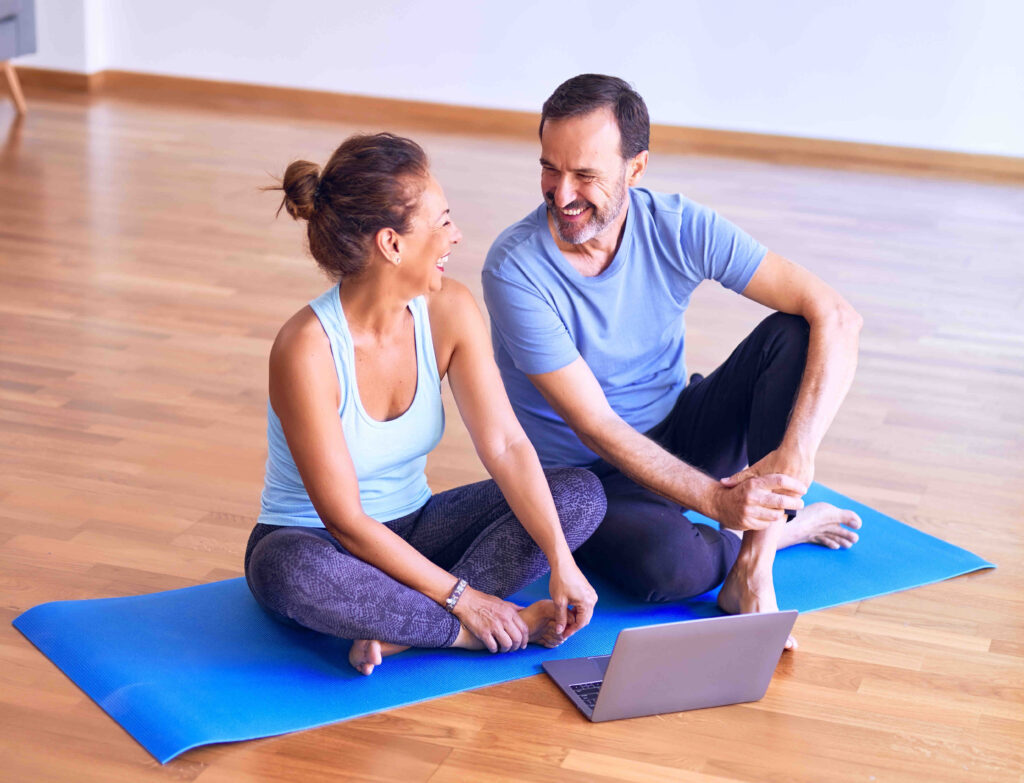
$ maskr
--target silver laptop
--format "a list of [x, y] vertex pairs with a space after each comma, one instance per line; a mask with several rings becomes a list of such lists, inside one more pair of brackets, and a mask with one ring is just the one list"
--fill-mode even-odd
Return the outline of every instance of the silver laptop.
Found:
[[759, 700], [765, 693], [798, 613], [792, 610], [772, 613], [733, 615], [631, 628], [620, 631], [611, 655], [548, 661], [543, 663], [544, 669], [582, 712], [594, 722], [705, 708]]

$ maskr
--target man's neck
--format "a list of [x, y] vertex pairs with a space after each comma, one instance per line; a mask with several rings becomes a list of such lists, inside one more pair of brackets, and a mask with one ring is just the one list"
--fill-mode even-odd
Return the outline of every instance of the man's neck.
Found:
[[602, 232], [588, 241], [578, 244], [567, 243], [560, 239], [554, 225], [554, 219], [548, 210], [548, 226], [556, 245], [563, 255], [580, 274], [586, 277], [596, 277], [606, 270], [611, 264], [621, 244], [624, 232], [624, 228], [629, 207], [628, 198], [619, 216]]

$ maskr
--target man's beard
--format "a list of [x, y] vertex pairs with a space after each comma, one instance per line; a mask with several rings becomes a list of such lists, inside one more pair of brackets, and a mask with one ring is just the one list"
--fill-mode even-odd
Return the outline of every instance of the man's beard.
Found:
[[557, 236], [562, 241], [569, 244], [583, 244], [600, 234], [618, 218], [625, 204], [627, 196], [627, 190], [623, 177], [605, 208], [600, 210], [588, 201], [578, 199], [563, 208], [570, 210], [583, 208], [591, 210], [589, 219], [585, 222], [578, 224], [562, 222], [559, 209], [555, 207], [553, 191], [544, 195], [548, 211], [551, 215]]

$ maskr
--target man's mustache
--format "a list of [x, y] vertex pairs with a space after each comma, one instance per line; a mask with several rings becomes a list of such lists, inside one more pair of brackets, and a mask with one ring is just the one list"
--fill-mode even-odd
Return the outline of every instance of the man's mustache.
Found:
[[[591, 203], [584, 200], [577, 199], [569, 204], [558, 208], [564, 210], [569, 210], [582, 209], [592, 207]], [[548, 204], [553, 207], [556, 206], [553, 193], [544, 194]]]

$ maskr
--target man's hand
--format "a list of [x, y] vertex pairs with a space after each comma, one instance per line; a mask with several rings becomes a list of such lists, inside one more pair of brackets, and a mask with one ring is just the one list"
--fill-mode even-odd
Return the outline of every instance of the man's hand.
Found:
[[454, 613], [465, 628], [482, 642], [490, 652], [506, 652], [525, 648], [529, 641], [529, 628], [519, 615], [519, 607], [512, 603], [474, 589], [468, 586], [457, 603]]
[[[556, 607], [555, 630], [561, 637], [563, 641], [574, 633], [587, 625], [590, 621], [598, 598], [596, 592], [584, 576], [572, 559], [563, 565], [552, 565], [551, 575], [549, 581], [549, 593]], [[573, 608], [572, 613], [568, 609], [570, 604]]]
[[724, 527], [736, 530], [763, 530], [784, 517], [784, 510], [800, 510], [804, 505], [802, 498], [808, 488], [792, 477], [784, 474], [774, 473], [763, 476], [752, 476], [730, 485], [737, 476], [723, 479], [715, 501], [716, 520]]
[[814, 458], [802, 455], [794, 450], [781, 447], [771, 452], [757, 462], [732, 476], [721, 479], [724, 486], [733, 487], [750, 478], [775, 474], [782, 474], [792, 477], [808, 488], [813, 481], [814, 475]]

